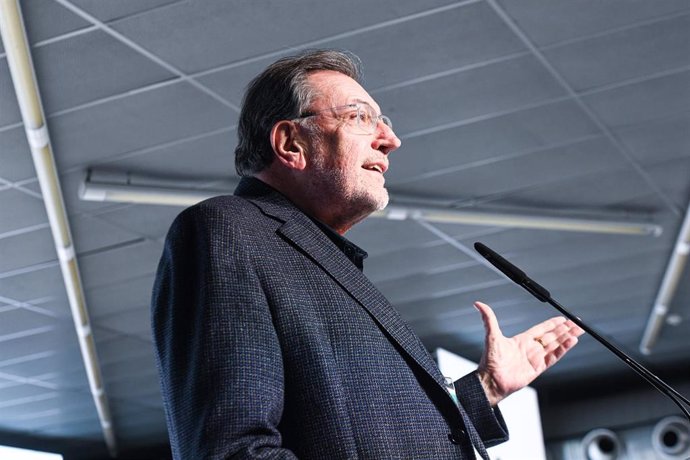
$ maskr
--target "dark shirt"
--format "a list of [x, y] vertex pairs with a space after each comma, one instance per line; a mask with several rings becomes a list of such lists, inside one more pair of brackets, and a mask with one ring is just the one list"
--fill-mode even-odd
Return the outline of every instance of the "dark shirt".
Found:
[[353, 263], [357, 267], [363, 272], [363, 265], [364, 259], [368, 257], [368, 253], [341, 235], [325, 224], [317, 220], [312, 218], [312, 220], [325, 234]]

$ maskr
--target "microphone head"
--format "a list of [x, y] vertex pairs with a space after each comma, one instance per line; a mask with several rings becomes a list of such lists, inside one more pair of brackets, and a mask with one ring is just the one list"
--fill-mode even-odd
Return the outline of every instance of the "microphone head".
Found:
[[521, 270], [485, 245], [479, 242], [475, 242], [474, 247], [482, 256], [510, 279], [527, 290], [539, 300], [546, 303], [550, 297], [550, 292], [532, 280]]
[[527, 278], [526, 274], [487, 246], [479, 242], [475, 242], [474, 246], [477, 251], [488, 261], [513, 281], [521, 285]]

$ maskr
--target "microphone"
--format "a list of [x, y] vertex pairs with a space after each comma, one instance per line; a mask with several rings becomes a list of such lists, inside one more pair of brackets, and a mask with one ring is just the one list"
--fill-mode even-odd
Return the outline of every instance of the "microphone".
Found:
[[486, 259], [513, 281], [527, 290], [542, 302], [547, 302], [551, 297], [549, 291], [544, 288], [540, 285], [529, 278], [523, 271], [519, 269], [497, 253], [480, 242], [474, 244], [475, 249]]
[[690, 413], [686, 406], [690, 407], [690, 401], [650, 371], [589, 327], [579, 318], [568, 311], [551, 297], [549, 291], [531, 279], [521, 270], [487, 246], [479, 242], [475, 242], [474, 247], [482, 256], [515, 283], [521, 286], [542, 302], [549, 303], [562, 314], [607, 348], [655, 388], [674, 402], [690, 422]]

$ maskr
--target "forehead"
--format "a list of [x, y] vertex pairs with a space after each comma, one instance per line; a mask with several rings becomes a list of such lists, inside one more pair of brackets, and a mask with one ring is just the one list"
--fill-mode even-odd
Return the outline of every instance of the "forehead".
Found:
[[364, 102], [369, 104], [376, 109], [379, 109], [378, 105], [362, 86], [353, 79], [341, 73], [333, 71], [326, 70], [311, 73], [308, 77], [309, 84], [321, 94], [314, 100], [313, 109], [330, 107], [330, 106], [347, 104], [355, 102]]

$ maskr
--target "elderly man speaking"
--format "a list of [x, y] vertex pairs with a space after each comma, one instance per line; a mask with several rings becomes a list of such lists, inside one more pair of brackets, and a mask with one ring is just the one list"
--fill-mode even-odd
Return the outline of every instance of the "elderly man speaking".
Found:
[[477, 371], [448, 383], [417, 336], [362, 272], [366, 253], [343, 236], [351, 227], [388, 203], [384, 177], [393, 151], [400, 146], [389, 119], [359, 83], [359, 60], [348, 52], [316, 50], [276, 61], [252, 81], [245, 96], [238, 129], [239, 142], [235, 152], [237, 172], [243, 177], [233, 196], [219, 196], [184, 210], [170, 227], [153, 294], [153, 328], [173, 456], [179, 459], [226, 458], [259, 459], [473, 459], [476, 451], [487, 460], [486, 448], [508, 439], [507, 429], [497, 406], [503, 398], [528, 384], [575, 345], [582, 330], [563, 318], [552, 318], [512, 338], [503, 337], [493, 311], [484, 303], [476, 302], [486, 329], [486, 348]]

